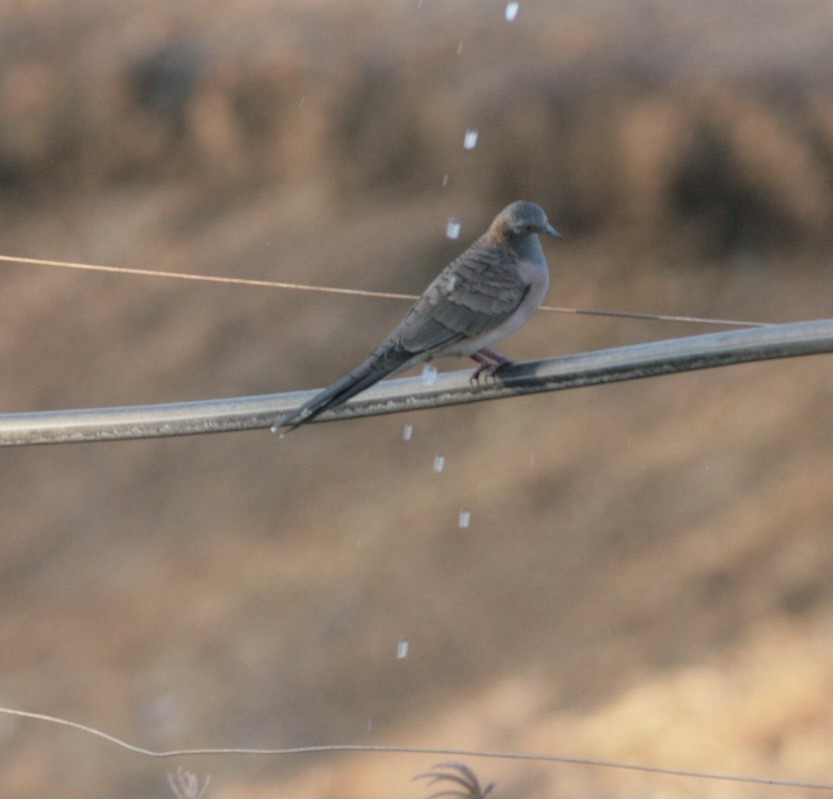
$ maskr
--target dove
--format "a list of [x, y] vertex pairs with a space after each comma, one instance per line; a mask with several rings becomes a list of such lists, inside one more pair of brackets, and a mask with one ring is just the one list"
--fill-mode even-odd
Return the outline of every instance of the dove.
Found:
[[543, 208], [531, 202], [517, 201], [504, 208], [495, 218], [484, 235], [441, 271], [410, 309], [399, 324], [364, 362], [280, 420], [273, 429], [293, 430], [331, 408], [336, 407], [384, 378], [417, 364], [443, 357], [469, 357], [479, 364], [471, 379], [475, 382], [481, 374], [494, 375], [500, 367], [514, 363], [511, 359], [490, 348], [520, 328], [541, 305], [549, 286], [549, 270], [538, 234], [544, 233], [560, 240], [561, 234], [550, 224]]

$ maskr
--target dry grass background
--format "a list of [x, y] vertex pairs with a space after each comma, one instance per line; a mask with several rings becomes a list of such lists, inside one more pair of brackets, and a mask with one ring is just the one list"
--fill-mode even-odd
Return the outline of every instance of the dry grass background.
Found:
[[[833, 449], [828, 361], [823, 356], [400, 417], [311, 427], [280, 441], [266, 433], [4, 451], [0, 499], [0, 703], [81, 720], [150, 747], [268, 746], [362, 742], [541, 751], [689, 768], [832, 781]], [[824, 2], [524, 2], [511, 25], [497, 2], [169, 3], [41, 0], [0, 10], [0, 252], [25, 256], [415, 292], [509, 200], [540, 201], [567, 238], [549, 249], [556, 304], [781, 321], [830, 315], [830, 234], [833, 211], [833, 16]], [[6, 266], [0, 272], [0, 410], [9, 411], [164, 401], [290, 390], [323, 384], [364, 356], [405, 310], [398, 303]], [[0, 796], [153, 797], [169, 795], [165, 764], [124, 753], [76, 733], [0, 716]], [[434, 757], [340, 757], [294, 759], [211, 758], [182, 764], [212, 778], [211, 797], [421, 797], [425, 787], [410, 782]], [[473, 763], [498, 797], [781, 796], [780, 790], [571, 767]], [[695, 332], [695, 327], [540, 315], [505, 348], [517, 357], [534, 357]], [[460, 243], [443, 237], [451, 214], [463, 221]], [[461, 148], [466, 128], [481, 132], [476, 150]], [[471, 527], [457, 528], [459, 509], [471, 509]], [[407, 660], [395, 657], [400, 639], [411, 642]], [[437, 453], [447, 460], [443, 474], [431, 471]]]

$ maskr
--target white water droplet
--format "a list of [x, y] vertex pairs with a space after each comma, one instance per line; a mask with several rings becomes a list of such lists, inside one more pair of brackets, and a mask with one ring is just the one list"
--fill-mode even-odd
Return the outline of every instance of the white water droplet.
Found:
[[477, 129], [470, 128], [466, 130], [463, 143], [464, 149], [470, 150], [475, 148], [477, 144], [479, 133]]
[[413, 430], [413, 425], [409, 424], [405, 424], [403, 430], [403, 440], [408, 441], [412, 440]]
[[433, 385], [436, 381], [438, 372], [436, 367], [432, 364], [425, 364], [422, 369], [421, 378], [423, 384], [428, 385]]
[[462, 42], [458, 44], [457, 49], [457, 53], [459, 56], [462, 52], [463, 48], [463, 44]]
[[461, 230], [461, 222], [455, 217], [450, 217], [447, 223], [446, 234], [448, 238], [454, 240], [458, 238]]
[[444, 470], [445, 462], [445, 457], [441, 455], [435, 455], [433, 465], [433, 471], [436, 473], [440, 473]]
[[507, 21], [513, 21], [517, 16], [519, 9], [519, 3], [513, 0], [507, 4], [505, 12], [505, 17]]
[[471, 518], [471, 512], [467, 509], [463, 508], [460, 512], [458, 518], [458, 525], [461, 529], [465, 529], [469, 527], [470, 522]]
[[448, 173], [447, 173], [443, 176], [442, 185], [444, 188], [448, 186], [450, 181], [450, 177]]
[[454, 291], [456, 287], [457, 279], [456, 275], [452, 274], [446, 281], [446, 290], [449, 294]]
[[404, 659], [408, 657], [409, 649], [409, 640], [403, 639], [398, 642], [397, 649], [397, 659]]

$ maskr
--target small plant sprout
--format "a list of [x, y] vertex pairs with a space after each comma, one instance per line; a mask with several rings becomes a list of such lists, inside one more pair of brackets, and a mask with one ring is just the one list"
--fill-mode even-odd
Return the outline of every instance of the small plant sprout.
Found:
[[426, 780], [429, 787], [442, 783], [449, 783], [460, 788], [452, 787], [431, 794], [427, 799], [486, 799], [487, 795], [494, 789], [495, 784], [491, 783], [484, 788], [480, 784], [478, 779], [472, 769], [462, 763], [454, 762], [447, 762], [436, 765], [431, 771], [415, 776], [414, 780]]
[[179, 766], [174, 774], [168, 773], [168, 780], [170, 787], [177, 799], [203, 799], [210, 783], [210, 775], [206, 775], [205, 780], [201, 786], [198, 777], [193, 773], [186, 770]]

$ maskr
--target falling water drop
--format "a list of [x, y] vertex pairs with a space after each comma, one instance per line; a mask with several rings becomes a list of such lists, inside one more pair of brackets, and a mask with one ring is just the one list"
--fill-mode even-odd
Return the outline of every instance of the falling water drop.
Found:
[[403, 441], [409, 441], [412, 439], [413, 431], [413, 425], [409, 424], [405, 424], [403, 430]]
[[458, 238], [461, 230], [461, 222], [455, 217], [450, 217], [447, 223], [446, 232], [447, 238], [454, 240]]
[[433, 465], [433, 471], [436, 473], [440, 473], [444, 470], [445, 462], [445, 457], [441, 455], [435, 455]]
[[460, 511], [458, 519], [458, 525], [461, 529], [465, 529], [469, 527], [470, 522], [471, 518], [471, 514], [470, 510], [464, 508]]
[[424, 385], [433, 385], [436, 381], [438, 372], [436, 367], [432, 364], [424, 364], [421, 374], [421, 380]]
[[513, 21], [517, 16], [519, 9], [519, 2], [513, 0], [507, 4], [505, 12], [505, 17], [507, 21]]
[[407, 639], [403, 639], [398, 642], [397, 649], [397, 659], [404, 659], [408, 657], [409, 649], [409, 642]]
[[457, 53], [459, 56], [462, 52], [463, 48], [463, 44], [464, 43], [460, 42], [457, 47]]
[[448, 186], [450, 181], [450, 177], [448, 173], [447, 173], [443, 176], [442, 185], [444, 188]]
[[464, 149], [470, 150], [475, 148], [477, 144], [479, 134], [477, 129], [470, 128], [466, 130], [463, 143]]

